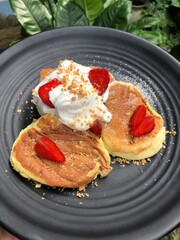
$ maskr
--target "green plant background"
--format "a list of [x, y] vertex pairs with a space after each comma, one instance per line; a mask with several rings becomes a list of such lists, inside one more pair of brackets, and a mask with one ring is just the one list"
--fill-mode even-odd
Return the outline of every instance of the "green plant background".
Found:
[[175, 58], [180, 59], [180, 0], [147, 0], [140, 17], [140, 18], [135, 21], [131, 21], [132, 13], [132, 0], [11, 0], [10, 3], [15, 15], [23, 28], [23, 36], [32, 35], [47, 30], [67, 26], [100, 26], [118, 29], [132, 33], [145, 39], [161, 47], [172, 54]]

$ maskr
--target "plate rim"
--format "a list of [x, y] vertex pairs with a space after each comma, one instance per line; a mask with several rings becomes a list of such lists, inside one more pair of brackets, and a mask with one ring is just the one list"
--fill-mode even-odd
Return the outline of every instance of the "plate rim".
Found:
[[[38, 38], [40, 38], [46, 35], [50, 32], [55, 31], [59, 31], [62, 29], [69, 29], [69, 30], [73, 28], [74, 29], [83, 29], [87, 28], [89, 29], [93, 29], [97, 31], [97, 29], [101, 28], [102, 30], [102, 27], [63, 27], [65, 28], [49, 30], [29, 37], [20, 41], [21, 42], [17, 43], [13, 46], [10, 47], [1, 53], [0, 55], [0, 59], [6, 58], [6, 55], [8, 55], [12, 48], [17, 55], [18, 48], [15, 49], [17, 46], [16, 44], [20, 44], [18, 45], [20, 48], [22, 43], [27, 43], [27, 41], [30, 43], [33, 37], [33, 40], [35, 36], [41, 36]], [[139, 37], [137, 37], [131, 34], [126, 32], [113, 29], [105, 28], [103, 28], [103, 31], [107, 31], [118, 32], [118, 33], [120, 32], [125, 35], [128, 36], [135, 38], [133, 39], [138, 39], [143, 43], [147, 44], [147, 43], [151, 45], [148, 45], [154, 48], [154, 47], [159, 50], [160, 50], [162, 54], [170, 59], [176, 64], [178, 63], [179, 65], [178, 61], [164, 50], [155, 45], [151, 43], [146, 40]], [[4, 226], [4, 227], [8, 228], [8, 230], [13, 233], [14, 233], [11, 228], [6, 227], [8, 226]], [[177, 222], [177, 226], [180, 222], [180, 219], [178, 224]], [[2, 56], [4, 57], [1, 58], [1, 56]], [[1, 218], [0, 221], [1, 223]], [[1, 224], [3, 225], [3, 223]]]

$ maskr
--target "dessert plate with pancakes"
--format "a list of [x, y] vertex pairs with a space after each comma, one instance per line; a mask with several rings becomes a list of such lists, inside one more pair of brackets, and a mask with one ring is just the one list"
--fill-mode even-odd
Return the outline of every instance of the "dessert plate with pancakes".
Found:
[[[178, 62], [163, 50], [144, 40], [124, 32], [104, 28], [92, 27], [69, 27], [48, 31], [28, 38], [9, 48], [0, 55], [1, 126], [0, 199], [0, 224], [20, 239], [38, 240], [59, 239], [92, 239], [140, 239], [144, 240], [159, 239], [174, 228], [180, 223], [180, 189], [179, 185], [180, 173], [180, 166], [179, 162], [180, 154], [179, 142], [180, 106], [179, 102], [180, 92], [180, 67]], [[102, 122], [102, 135], [100, 139], [89, 131], [85, 132], [74, 131], [60, 123], [55, 115], [48, 114], [41, 117], [32, 101], [32, 91], [38, 84], [41, 70], [58, 66], [60, 60], [72, 60], [84, 66], [90, 66], [107, 69], [111, 76], [111, 81], [109, 85], [109, 97], [105, 105], [112, 114], [112, 120], [107, 123]], [[40, 160], [33, 152], [35, 143], [42, 136], [47, 136], [53, 139], [66, 154], [66, 161], [59, 166], [56, 162], [50, 163], [46, 159]], [[130, 136], [128, 128], [130, 119], [137, 106], [144, 104], [147, 109], [147, 116], [153, 116], [155, 120], [155, 127], [152, 132], [139, 138]], [[146, 164], [142, 165], [140, 160], [147, 159]]]

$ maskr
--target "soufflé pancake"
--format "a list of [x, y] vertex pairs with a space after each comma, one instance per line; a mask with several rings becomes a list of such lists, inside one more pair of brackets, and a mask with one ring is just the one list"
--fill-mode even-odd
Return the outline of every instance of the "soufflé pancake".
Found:
[[[97, 176], [104, 177], [108, 175], [111, 170], [110, 163], [110, 157], [101, 140], [95, 135], [89, 131], [75, 131], [60, 123], [57, 117], [51, 114], [46, 114], [35, 121], [21, 132], [14, 143], [11, 154], [10, 159], [13, 168], [17, 171], [24, 177], [46, 185], [51, 186], [70, 188], [76, 188], [83, 189], [86, 185], [94, 180]], [[47, 137], [53, 141], [65, 156], [65, 160], [63, 163], [48, 160], [38, 156], [34, 149], [36, 142], [43, 136]]]
[[[112, 156], [119, 156], [119, 157], [131, 160], [138, 160], [151, 157], [155, 154], [160, 150], [165, 139], [165, 128], [163, 124], [163, 120], [161, 116], [154, 110], [143, 96], [139, 90], [133, 85], [129, 83], [115, 81], [109, 85], [109, 98], [105, 104], [108, 109], [112, 115], [112, 120], [108, 123], [101, 122], [103, 127], [102, 132], [102, 139], [107, 149]], [[146, 116], [153, 116], [155, 119], [155, 126], [153, 130], [149, 133], [139, 137], [133, 137], [130, 132], [130, 120], [137, 107], [141, 105], [146, 106], [147, 110]]]
[[102, 68], [87, 67], [69, 60], [60, 61], [58, 68], [42, 70], [40, 74], [40, 81], [32, 92], [34, 102], [41, 116], [40, 118], [21, 131], [12, 148], [10, 159], [13, 168], [17, 171], [24, 177], [43, 184], [50, 186], [69, 188], [77, 188], [82, 189], [99, 175], [103, 177], [107, 176], [110, 172], [112, 168], [110, 165], [110, 155], [130, 160], [140, 160], [151, 157], [161, 149], [165, 138], [165, 129], [162, 117], [153, 109], [145, 98], [141, 93], [134, 85], [115, 80], [113, 76], [106, 69]]

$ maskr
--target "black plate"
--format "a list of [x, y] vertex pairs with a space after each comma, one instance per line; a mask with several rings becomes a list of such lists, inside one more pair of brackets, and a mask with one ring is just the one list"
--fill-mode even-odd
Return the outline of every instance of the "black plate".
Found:
[[[180, 115], [180, 99], [179, 63], [168, 54], [159, 48], [141, 39], [124, 32], [104, 28], [88, 27], [69, 27], [42, 33], [26, 39], [18, 43], [1, 54], [0, 59], [0, 97], [1, 103], [0, 110], [1, 116], [0, 125], [1, 142], [0, 169], [0, 223], [14, 234], [24, 239], [38, 240], [75, 239], [120, 239], [124, 240], [137, 239], [147, 240], [158, 239], [180, 223], [180, 142], [179, 137]], [[63, 190], [44, 187], [35, 190], [33, 183], [24, 179], [9, 166], [9, 156], [12, 145], [20, 130], [28, 125], [37, 114], [36, 110], [31, 101], [31, 89], [38, 83], [39, 73], [42, 68], [57, 67], [59, 60], [70, 59], [84, 65], [93, 65], [106, 68], [118, 79], [137, 85], [155, 108], [163, 116], [167, 130], [175, 130], [179, 133], [175, 136], [169, 134], [166, 141], [167, 146], [163, 149], [144, 166], [129, 165], [122, 169], [118, 163], [113, 165], [114, 169], [107, 178], [97, 179], [98, 187], [90, 184], [86, 191], [90, 197], [76, 198], [76, 190]]]

